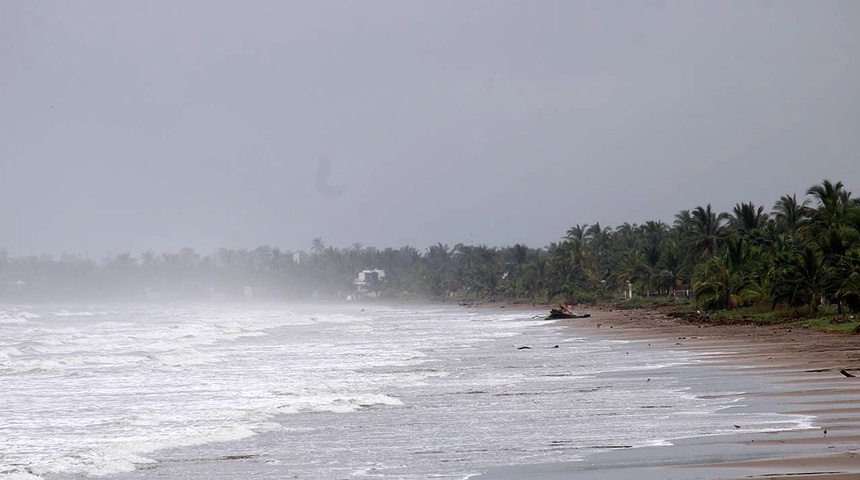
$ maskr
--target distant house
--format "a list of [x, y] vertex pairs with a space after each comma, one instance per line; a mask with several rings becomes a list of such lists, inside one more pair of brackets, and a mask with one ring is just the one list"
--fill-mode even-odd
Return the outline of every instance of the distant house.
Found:
[[385, 271], [380, 269], [375, 269], [371, 270], [364, 270], [358, 273], [357, 277], [353, 283], [355, 285], [357, 293], [356, 297], [364, 295], [372, 297], [375, 297], [379, 295], [379, 291], [385, 277]]

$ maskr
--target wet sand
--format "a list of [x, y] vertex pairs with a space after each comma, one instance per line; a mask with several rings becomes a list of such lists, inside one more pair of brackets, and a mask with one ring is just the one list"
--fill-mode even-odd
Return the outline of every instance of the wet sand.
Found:
[[[774, 412], [814, 416], [813, 429], [745, 434], [741, 425], [736, 435], [709, 436], [675, 440], [672, 446], [638, 448], [595, 455], [582, 462], [545, 464], [498, 468], [478, 478], [489, 480], [522, 478], [547, 479], [608, 480], [618, 478], [634, 478], [638, 480], [745, 479], [782, 479], [829, 480], [860, 479], [860, 336], [831, 334], [809, 330], [767, 326], [694, 324], [647, 310], [588, 310], [591, 318], [560, 321], [578, 334], [645, 342], [656, 348], [675, 348], [701, 352], [704, 361], [730, 371], [732, 375], [762, 376], [761, 390], [743, 393], [743, 398], [755, 398], [757, 407]], [[858, 377], [846, 377], [841, 370]]]

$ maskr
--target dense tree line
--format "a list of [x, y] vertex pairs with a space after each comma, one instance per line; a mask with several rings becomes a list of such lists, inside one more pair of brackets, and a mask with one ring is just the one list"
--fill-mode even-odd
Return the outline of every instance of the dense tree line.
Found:
[[440, 298], [537, 301], [589, 301], [619, 297], [631, 292], [638, 296], [677, 297], [691, 295], [705, 309], [730, 309], [751, 304], [817, 310], [822, 303], [837, 305], [840, 311], [860, 308], [860, 199], [853, 198], [841, 182], [824, 181], [810, 188], [803, 199], [789, 194], [778, 199], [769, 211], [750, 202], [736, 204], [731, 212], [715, 212], [710, 204], [678, 212], [671, 225], [658, 220], [610, 227], [597, 224], [572, 226], [560, 241], [539, 249], [520, 244], [507, 247], [437, 243], [422, 251], [409, 247], [379, 249], [358, 244], [338, 249], [314, 238], [309, 252], [295, 252], [264, 246], [251, 250], [222, 249], [208, 256], [187, 248], [175, 253], [120, 254], [98, 261], [72, 256], [12, 258], [0, 250], [0, 299], [8, 301], [45, 299], [228, 298], [241, 297], [249, 286], [258, 298], [343, 298], [354, 291], [353, 281], [360, 270], [379, 268], [387, 273], [379, 287], [382, 296], [397, 298]]

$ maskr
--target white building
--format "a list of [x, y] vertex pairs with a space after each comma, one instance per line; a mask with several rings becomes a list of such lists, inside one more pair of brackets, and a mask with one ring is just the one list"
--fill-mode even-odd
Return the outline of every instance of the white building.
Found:
[[364, 270], [358, 273], [357, 277], [353, 282], [357, 290], [357, 296], [364, 295], [374, 297], [378, 295], [379, 288], [385, 277], [385, 271], [380, 269], [375, 269], [371, 270]]

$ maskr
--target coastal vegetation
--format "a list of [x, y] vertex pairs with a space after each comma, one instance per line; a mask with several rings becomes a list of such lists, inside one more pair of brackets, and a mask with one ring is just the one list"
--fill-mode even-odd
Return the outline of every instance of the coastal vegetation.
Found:
[[521, 244], [504, 247], [437, 243], [423, 250], [408, 246], [381, 249], [357, 244], [341, 249], [326, 244], [322, 238], [313, 239], [309, 251], [285, 251], [264, 245], [255, 249], [222, 249], [205, 256], [188, 247], [173, 253], [119, 253], [98, 261], [74, 255], [15, 257], [0, 250], [0, 301], [92, 299], [228, 299], [252, 294], [255, 298], [344, 298], [355, 293], [356, 273], [365, 269], [382, 269], [386, 273], [371, 294], [390, 298], [456, 301], [569, 302], [625, 302], [630, 305], [659, 303], [673, 305], [684, 311], [728, 319], [736, 317], [765, 323], [797, 318], [847, 317], [860, 312], [860, 199], [853, 197], [841, 182], [824, 181], [809, 188], [805, 196], [783, 195], [769, 208], [749, 202], [737, 203], [730, 212], [718, 212], [709, 204], [678, 211], [671, 224], [656, 220], [614, 226], [575, 224], [567, 230], [559, 241], [537, 248]]

